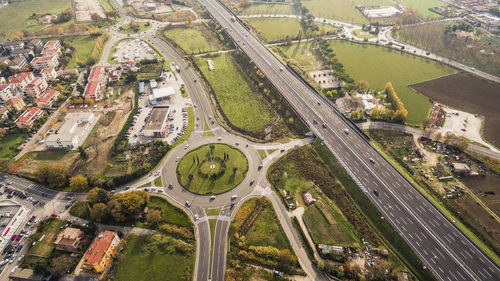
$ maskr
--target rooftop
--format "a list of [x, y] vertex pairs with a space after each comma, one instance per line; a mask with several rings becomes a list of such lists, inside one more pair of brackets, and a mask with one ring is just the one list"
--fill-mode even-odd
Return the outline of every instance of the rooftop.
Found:
[[146, 120], [144, 126], [144, 130], [161, 130], [163, 124], [167, 117], [169, 112], [169, 108], [167, 107], [156, 107], [151, 110], [150, 114]]
[[169, 96], [174, 95], [174, 91], [173, 87], [166, 87], [162, 88], [158, 88], [152, 89], [152, 95], [150, 96], [150, 100], [159, 99], [164, 98]]
[[97, 237], [96, 238], [88, 249], [83, 258], [88, 262], [92, 264], [98, 264], [111, 244], [116, 234], [116, 233], [111, 231], [107, 231], [103, 234], [101, 234]]
[[23, 122], [27, 122], [29, 120], [36, 114], [40, 111], [41, 111], [41, 109], [36, 107], [31, 107], [27, 109], [18, 117], [17, 121]]
[[53, 55], [49, 55], [51, 56], [36, 57], [30, 62], [32, 63], [37, 62], [50, 61], [52, 60], [57, 56]]
[[23, 100], [19, 97], [13, 97], [11, 98], [4, 102], [6, 103], [3, 104], [8, 105], [14, 104], [20, 101], [21, 100]]

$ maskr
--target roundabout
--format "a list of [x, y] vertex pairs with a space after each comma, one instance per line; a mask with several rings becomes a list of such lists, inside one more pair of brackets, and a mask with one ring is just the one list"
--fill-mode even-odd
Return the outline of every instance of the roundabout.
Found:
[[201, 195], [214, 195], [223, 193], [233, 189], [241, 183], [246, 176], [248, 171], [248, 161], [244, 154], [238, 149], [232, 146], [225, 144], [212, 143], [201, 146], [187, 153], [179, 162], [177, 166], [176, 173], [179, 184], [187, 190], [193, 193]]

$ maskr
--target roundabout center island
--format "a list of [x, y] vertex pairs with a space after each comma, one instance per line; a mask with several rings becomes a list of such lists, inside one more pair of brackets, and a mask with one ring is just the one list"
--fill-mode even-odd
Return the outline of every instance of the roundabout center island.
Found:
[[199, 147], [187, 153], [178, 163], [176, 172], [179, 183], [190, 192], [202, 195], [214, 195], [226, 192], [234, 188], [242, 182], [246, 175], [248, 170], [248, 162], [244, 154], [236, 148], [225, 144], [208, 144]]

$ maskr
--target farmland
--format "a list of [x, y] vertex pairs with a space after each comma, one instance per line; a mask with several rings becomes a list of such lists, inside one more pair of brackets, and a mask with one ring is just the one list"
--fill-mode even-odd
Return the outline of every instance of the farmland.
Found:
[[500, 91], [500, 86], [475, 77], [467, 74], [457, 74], [411, 86], [423, 95], [435, 101], [463, 111], [483, 115], [485, 118], [483, 133], [485, 139], [497, 147], [500, 147], [500, 128], [498, 125], [500, 121], [500, 115], [498, 109], [500, 105], [500, 98], [498, 94]]
[[[302, 5], [306, 7], [315, 17], [319, 17], [323, 18], [334, 19], [345, 22], [351, 23], [355, 23], [359, 24], [368, 23], [368, 20], [353, 6], [355, 6], [353, 2], [348, 0], [307, 0], [302, 2]], [[384, 1], [380, 0], [376, 2]]]
[[305, 42], [298, 44], [293, 44], [286, 46], [280, 46], [280, 49], [290, 58], [291, 58], [297, 62], [303, 70], [307, 72], [326, 69], [326, 66], [319, 60], [315, 53], [316, 51], [312, 42]]
[[[245, 20], [252, 26], [265, 38], [267, 42], [274, 42], [286, 40], [287, 36], [291, 39], [297, 38], [300, 29], [302, 31], [301, 23], [299, 19], [289, 18], [249, 18]], [[325, 33], [336, 33], [338, 29], [330, 25], [324, 24], [318, 24], [319, 28]], [[304, 30], [302, 34], [305, 34]], [[301, 36], [305, 38], [305, 35]]]
[[441, 16], [429, 10], [429, 8], [437, 7], [446, 5], [447, 4], [443, 2], [438, 0], [398, 0], [397, 2], [403, 6], [405, 7], [410, 6], [417, 9], [418, 13], [425, 19], [433, 19], [440, 18]]
[[170, 28], [164, 31], [164, 34], [166, 37], [174, 42], [187, 53], [190, 54], [202, 53], [206, 52], [215, 51], [222, 49], [221, 45], [210, 30], [204, 25], [200, 24], [193, 26], [189, 28], [183, 27], [178, 27]]
[[26, 0], [24, 1], [19, 1], [13, 2], [6, 6], [0, 9], [0, 38], [7, 36], [12, 32], [25, 30], [34, 32], [40, 30], [49, 25], [50, 24], [43, 24], [41, 18], [37, 19], [32, 18], [32, 14], [39, 15], [45, 14], [56, 15], [67, 9], [72, 7], [70, 0]]
[[284, 3], [274, 3], [270, 4], [264, 3], [252, 3], [242, 10], [241, 14], [245, 15], [262, 14], [295, 14], [295, 9], [294, 11], [293, 5]]
[[[219, 105], [227, 119], [237, 128], [240, 128], [246, 131], [259, 133], [263, 132], [265, 128], [272, 124], [278, 117], [261, 95], [253, 91], [238, 69], [231, 55], [227, 54], [220, 54], [219, 56], [211, 58], [201, 57], [195, 60], [197, 64], [213, 89]], [[215, 71], [209, 71], [207, 64], [208, 59], [212, 60], [215, 67]], [[238, 88], [238, 91], [233, 90]]]

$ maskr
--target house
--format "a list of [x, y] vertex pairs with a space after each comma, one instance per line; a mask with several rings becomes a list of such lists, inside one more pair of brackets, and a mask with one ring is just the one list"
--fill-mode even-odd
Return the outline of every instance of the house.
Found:
[[34, 53], [32, 49], [18, 49], [20, 50], [15, 50], [11, 52], [11, 56], [14, 57], [25, 57], [26, 59], [30, 59], [30, 57], [34, 57], [35, 54]]
[[58, 75], [54, 67], [48, 67], [50, 68], [45, 68], [40, 71], [40, 73], [45, 80], [50, 81], [54, 80], [56, 79]]
[[11, 52], [15, 50], [24, 49], [24, 42], [20, 41], [8, 41], [6, 42], [5, 42], [0, 45], [4, 50], [9, 50], [7, 51]]
[[13, 97], [12, 90], [13, 86], [10, 85], [12, 84], [0, 84], [0, 99], [1, 101], [5, 101]]
[[42, 77], [36, 77], [33, 81], [24, 87], [24, 90], [26, 94], [34, 98], [39, 98], [40, 95], [48, 88], [48, 84], [44, 78]]
[[98, 118], [91, 112], [75, 112], [69, 113], [64, 117], [64, 122], [60, 129], [54, 134], [47, 136], [46, 142], [48, 149], [53, 149], [68, 150], [75, 149], [84, 142], [97, 122]]
[[8, 116], [9, 110], [5, 107], [0, 107], [0, 120], [2, 120], [2, 121], [8, 118]]
[[104, 74], [104, 67], [102, 66], [94, 66], [91, 70], [88, 78], [88, 82], [99, 82], [99, 83], [103, 80]]
[[28, 63], [25, 57], [17, 57], [12, 60], [11, 59], [8, 63], [9, 68], [10, 68], [14, 71], [20, 71], [28, 65]]
[[120, 80], [121, 76], [121, 71], [119, 70], [112, 70], [110, 73], [109, 77], [109, 81], [112, 82], [116, 82]]
[[306, 193], [305, 191], [302, 195], [304, 202], [306, 205], [310, 205], [316, 202], [316, 200], [308, 190]]
[[47, 56], [54, 55], [59, 56], [61, 54], [61, 50], [59, 49], [44, 49], [43, 51], [42, 49], [41, 55], [43, 56]]
[[14, 85], [20, 89], [23, 89], [26, 85], [30, 83], [34, 80], [34, 76], [32, 72], [24, 72], [20, 73], [17, 73], [13, 75], [8, 77], [8, 79], [9, 83]]
[[92, 243], [83, 257], [83, 261], [82, 268], [93, 271], [97, 273], [100, 273], [107, 269], [109, 266], [120, 242], [118, 235], [114, 232], [110, 231], [106, 231], [100, 234]]
[[99, 82], [90, 82], [85, 86], [84, 97], [86, 99], [91, 99], [98, 100], [102, 99], [102, 92], [101, 83]]
[[438, 104], [436, 104], [433, 108], [431, 114], [430, 119], [432, 123], [430, 124], [432, 128], [433, 127], [439, 127], [445, 115], [444, 107], [442, 105]]
[[19, 97], [13, 97], [9, 99], [4, 103], [4, 104], [6, 108], [10, 111], [21, 111], [26, 105], [23, 99]]
[[41, 40], [39, 39], [32, 39], [27, 45], [29, 48], [33, 48], [40, 49], [43, 47], [43, 44]]
[[43, 48], [44, 50], [49, 49], [60, 49], [61, 47], [60, 41], [58, 40], [50, 40], [52, 41], [47, 41], [44, 46]]
[[56, 68], [59, 64], [58, 56], [54, 55], [49, 55], [51, 56], [36, 57], [31, 61], [31, 65], [34, 69], [39, 70], [46, 68], [52, 67]]
[[53, 89], [50, 89], [41, 95], [40, 96], [37, 102], [37, 106], [41, 108], [48, 108], [52, 106], [57, 100], [60, 94], [60, 92]]
[[31, 107], [27, 109], [15, 120], [15, 122], [18, 128], [24, 129], [28, 129], [32, 127], [37, 120], [42, 117], [44, 113], [40, 108], [35, 107]]
[[76, 252], [79, 246], [84, 233], [82, 230], [75, 228], [69, 227], [65, 229], [57, 236], [57, 237], [54, 243], [56, 245], [56, 249], [59, 250], [70, 252]]
[[352, 112], [358, 110], [363, 110], [364, 108], [364, 104], [361, 98], [357, 97], [352, 97], [347, 95], [346, 97], [339, 98], [335, 101], [337, 109], [344, 114], [348, 115]]

